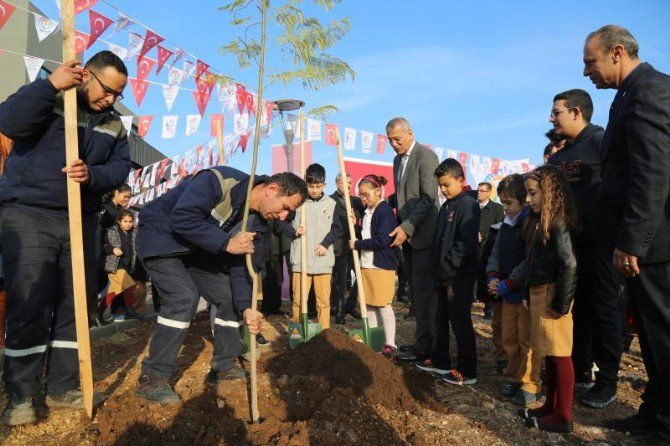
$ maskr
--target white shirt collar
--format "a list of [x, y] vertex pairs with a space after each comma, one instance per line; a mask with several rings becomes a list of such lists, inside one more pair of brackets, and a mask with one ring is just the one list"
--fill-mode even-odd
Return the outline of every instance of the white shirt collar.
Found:
[[409, 157], [411, 153], [415, 146], [416, 142], [415, 140], [414, 140], [408, 150], [403, 157], [405, 159]]
[[480, 209], [485, 207], [489, 202], [491, 200], [487, 200], [486, 202], [482, 204], [483, 203], [479, 203]]
[[514, 226], [519, 218], [522, 212], [519, 212], [515, 217], [511, 218], [506, 214], [503, 222], [511, 226]]

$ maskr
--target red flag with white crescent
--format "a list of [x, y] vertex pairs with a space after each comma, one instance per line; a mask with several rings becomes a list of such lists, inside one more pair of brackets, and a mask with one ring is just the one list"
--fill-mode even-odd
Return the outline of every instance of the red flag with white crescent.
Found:
[[107, 29], [114, 21], [104, 16], [93, 10], [89, 10], [90, 33], [90, 37], [87, 48], [90, 48], [93, 44]]
[[148, 83], [146, 80], [131, 78], [130, 80], [131, 88], [138, 106], [140, 106], [148, 89]]
[[164, 38], [150, 30], [148, 28], [145, 36], [143, 45], [141, 49], [138, 57], [141, 58], [150, 50], [164, 40]]
[[254, 94], [250, 92], [246, 92], [245, 106], [249, 113], [255, 115], [256, 111], [255, 107]]
[[199, 79], [207, 70], [210, 66], [199, 59], [197, 59], [196, 79]]
[[237, 83], [236, 88], [236, 97], [239, 113], [243, 113], [246, 103], [246, 92], [247, 94], [245, 87], [241, 84]]
[[79, 31], [75, 31], [75, 53], [78, 55], [82, 55], [86, 49], [89, 45], [90, 36], [86, 34]]
[[92, 7], [96, 4], [98, 0], [75, 0], [75, 14], [77, 14], [83, 11]]
[[325, 128], [326, 137], [325, 138], [325, 144], [331, 146], [336, 146], [337, 144], [337, 140], [338, 126], [335, 124], [326, 123]]
[[9, 19], [15, 9], [15, 6], [5, 2], [5, 1], [0, 0], [0, 29], [2, 28]]
[[223, 135], [224, 114], [212, 114], [210, 120], [210, 136], [216, 137], [220, 128]]
[[384, 154], [385, 150], [388, 140], [387, 136], [378, 134], [377, 137], [377, 142], [376, 153], [379, 154]]
[[137, 63], [137, 77], [142, 80], [145, 80], [146, 78], [151, 72], [156, 63], [156, 61], [148, 57], [139, 57]]
[[245, 152], [251, 134], [251, 130], [241, 135], [240, 136], [237, 146], [241, 148], [243, 153]]
[[144, 138], [148, 132], [152, 122], [153, 118], [154, 117], [150, 115], [146, 115], [144, 116], [139, 116], [138, 131], [138, 135], [142, 138]]
[[194, 99], [199, 111], [201, 116], [204, 116], [205, 110], [209, 101], [210, 97], [210, 95], [206, 93], [203, 93], [196, 91], [191, 92], [193, 93]]
[[157, 45], [158, 56], [158, 60], [157, 62], [158, 64], [156, 74], [158, 75], [163, 67], [166, 61], [174, 54], [172, 51], [168, 50], [160, 45]]

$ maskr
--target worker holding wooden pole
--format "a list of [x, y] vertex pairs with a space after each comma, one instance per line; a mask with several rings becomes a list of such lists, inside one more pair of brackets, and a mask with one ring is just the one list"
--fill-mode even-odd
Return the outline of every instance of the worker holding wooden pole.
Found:
[[46, 404], [51, 407], [85, 408], [90, 417], [94, 403], [101, 401], [101, 395], [93, 393], [88, 333], [87, 302], [95, 297], [96, 261], [96, 214], [102, 194], [124, 182], [131, 167], [127, 135], [118, 115], [112, 112], [113, 103], [121, 96], [127, 82], [127, 70], [122, 60], [108, 50], [93, 56], [83, 67], [72, 58], [55, 69], [47, 79], [39, 79], [21, 88], [0, 105], [0, 132], [14, 140], [14, 149], [8, 158], [0, 187], [0, 241], [7, 293], [7, 324], [4, 379], [9, 401], [2, 414], [2, 421], [9, 426], [36, 422], [35, 399], [42, 391], [41, 379], [47, 356], [48, 362], [45, 378]]

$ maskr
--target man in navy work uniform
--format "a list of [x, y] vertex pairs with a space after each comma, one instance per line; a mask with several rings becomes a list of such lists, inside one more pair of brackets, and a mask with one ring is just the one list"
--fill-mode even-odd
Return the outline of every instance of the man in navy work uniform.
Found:
[[150, 401], [165, 404], [179, 401], [179, 397], [172, 389], [169, 382], [175, 371], [176, 359], [201, 295], [217, 308], [214, 326], [214, 350], [210, 372], [205, 379], [212, 386], [222, 381], [244, 378], [246, 373], [234, 363], [242, 350], [238, 319], [243, 318], [252, 333], [257, 334], [263, 321], [262, 313], [251, 309], [251, 279], [247, 272], [244, 255], [257, 249], [262, 237], [255, 234], [267, 231], [267, 220], [284, 220], [289, 212], [295, 211], [303, 202], [307, 194], [305, 182], [292, 173], [279, 173], [271, 177], [263, 176], [256, 177], [249, 201], [250, 212], [247, 232], [240, 231], [249, 179], [247, 174], [229, 167], [215, 167], [199, 173], [145, 207], [139, 214], [139, 230], [137, 238], [137, 253], [161, 296], [162, 304], [150, 345], [149, 355], [143, 362], [136, 395]]
[[[2, 415], [2, 421], [9, 425], [34, 423], [36, 419], [34, 400], [41, 392], [40, 379], [47, 354], [46, 389], [46, 405], [83, 408], [81, 391], [77, 389], [79, 372], [75, 324], [66, 174], [81, 186], [82, 218], [87, 295], [94, 299], [96, 272], [96, 214], [102, 194], [123, 183], [130, 169], [129, 146], [126, 132], [112, 105], [121, 97], [127, 81], [127, 68], [113, 52], [103, 51], [93, 56], [82, 69], [75, 60], [58, 66], [47, 79], [39, 79], [21, 88], [0, 105], [0, 131], [15, 141], [0, 182], [0, 242], [7, 289], [7, 325], [3, 380], [10, 400]], [[79, 159], [65, 168], [64, 116], [62, 90], [77, 87]], [[94, 404], [101, 399], [99, 394], [94, 396]]]

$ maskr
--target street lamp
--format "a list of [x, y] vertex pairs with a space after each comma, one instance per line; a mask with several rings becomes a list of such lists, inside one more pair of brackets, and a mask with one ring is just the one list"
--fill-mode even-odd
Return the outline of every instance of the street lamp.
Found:
[[293, 160], [293, 141], [295, 137], [294, 131], [290, 126], [286, 126], [283, 115], [283, 112], [294, 111], [300, 109], [306, 105], [304, 101], [297, 99], [282, 99], [273, 101], [279, 112], [280, 120], [285, 140], [285, 148], [287, 156], [287, 170], [292, 173], [293, 169], [292, 162]]

